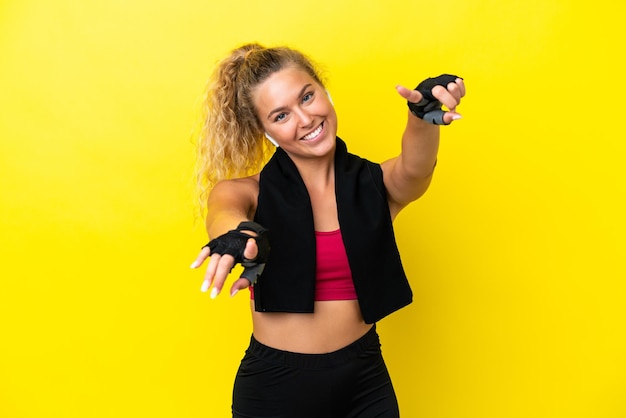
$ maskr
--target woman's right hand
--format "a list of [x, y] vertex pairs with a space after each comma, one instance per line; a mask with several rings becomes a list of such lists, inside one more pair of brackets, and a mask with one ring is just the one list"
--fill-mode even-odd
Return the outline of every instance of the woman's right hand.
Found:
[[[235, 259], [232, 255], [226, 254], [222, 255], [218, 254], [211, 254], [210, 247], [204, 246], [197, 257], [190, 266], [193, 270], [199, 267], [209, 258], [204, 280], [201, 287], [201, 291], [206, 292], [212, 286], [210, 297], [213, 298], [217, 297], [220, 293], [230, 272], [235, 264]], [[245, 259], [256, 259], [258, 252], [257, 244], [254, 238], [250, 238], [246, 243], [244, 254]], [[244, 289], [250, 286], [250, 280], [241, 277], [235, 281], [231, 287], [230, 292], [231, 297], [235, 295], [239, 290]]]

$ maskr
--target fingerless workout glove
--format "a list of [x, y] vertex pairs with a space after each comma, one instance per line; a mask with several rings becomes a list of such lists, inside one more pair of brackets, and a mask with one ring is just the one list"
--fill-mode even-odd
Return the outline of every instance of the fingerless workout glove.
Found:
[[[262, 272], [269, 257], [270, 249], [268, 230], [259, 224], [251, 221], [247, 221], [240, 223], [236, 229], [228, 231], [227, 233], [215, 238], [203, 247], [209, 247], [211, 254], [230, 255], [234, 257], [236, 263], [240, 263], [245, 267], [241, 277], [245, 278], [254, 284]], [[244, 258], [244, 253], [247, 241], [252, 238], [256, 241], [258, 249], [258, 255], [252, 260]], [[246, 230], [254, 232], [258, 235], [254, 236], [241, 232]]]
[[447, 124], [443, 120], [443, 116], [446, 112], [441, 109], [442, 105], [432, 94], [432, 90], [435, 86], [440, 85], [447, 89], [447, 84], [454, 82], [458, 77], [454, 75], [444, 74], [437, 77], [427, 79], [421, 82], [414, 90], [418, 91], [422, 94], [423, 98], [419, 103], [406, 102], [411, 112], [416, 116], [432, 124], [443, 125]]

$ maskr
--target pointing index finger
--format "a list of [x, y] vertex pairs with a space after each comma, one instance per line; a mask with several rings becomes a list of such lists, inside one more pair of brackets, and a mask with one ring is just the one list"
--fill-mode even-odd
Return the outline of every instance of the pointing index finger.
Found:
[[400, 85], [399, 84], [396, 88], [396, 89], [401, 96], [409, 102], [414, 103], [419, 103], [423, 98], [422, 94], [420, 92], [416, 90], [412, 90]]

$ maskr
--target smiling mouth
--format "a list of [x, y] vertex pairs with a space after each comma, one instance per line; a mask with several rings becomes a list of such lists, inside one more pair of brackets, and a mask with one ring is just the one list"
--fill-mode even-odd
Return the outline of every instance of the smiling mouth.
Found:
[[324, 125], [324, 123], [322, 122], [319, 127], [312, 132], [302, 137], [302, 140], [307, 141], [314, 139], [319, 136], [323, 129]]

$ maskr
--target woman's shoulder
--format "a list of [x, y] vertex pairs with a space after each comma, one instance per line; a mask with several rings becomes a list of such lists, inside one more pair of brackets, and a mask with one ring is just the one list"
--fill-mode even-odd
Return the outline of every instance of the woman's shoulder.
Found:
[[259, 190], [259, 173], [254, 175], [245, 177], [221, 180], [215, 185], [212, 191], [212, 194], [221, 194], [223, 193], [239, 195], [239, 196], [246, 195], [250, 196], [252, 199], [257, 197]]

